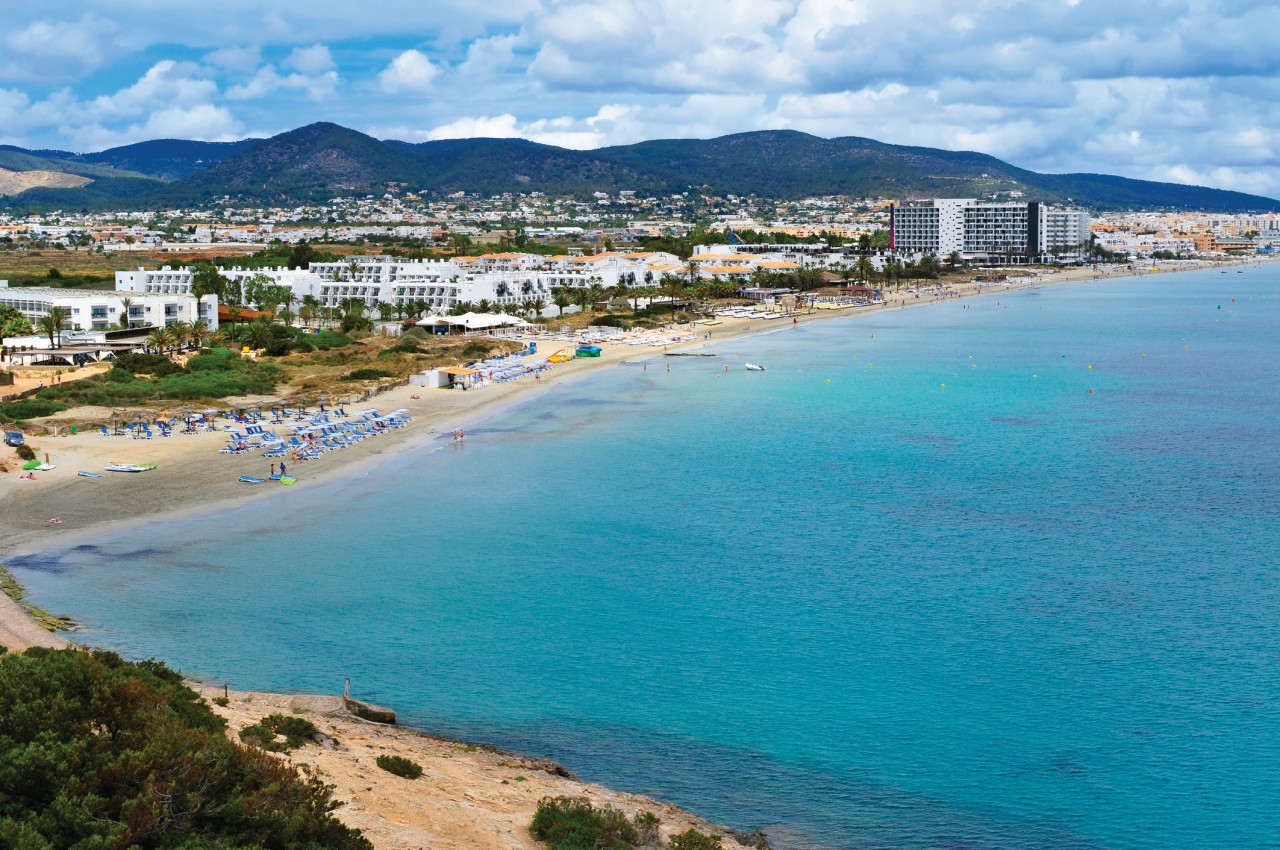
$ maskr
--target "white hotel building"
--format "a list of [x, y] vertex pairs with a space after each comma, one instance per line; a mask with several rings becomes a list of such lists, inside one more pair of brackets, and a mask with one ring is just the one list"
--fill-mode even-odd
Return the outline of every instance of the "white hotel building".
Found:
[[67, 330], [87, 331], [116, 329], [124, 325], [126, 309], [124, 298], [130, 301], [128, 307], [128, 327], [166, 326], [181, 321], [204, 320], [212, 330], [218, 328], [216, 296], [208, 296], [198, 301], [189, 294], [150, 294], [116, 291], [82, 290], [48, 287], [9, 287], [6, 281], [0, 281], [0, 305], [14, 308], [33, 324], [55, 307], [63, 308], [67, 317]]
[[[426, 302], [431, 312], [444, 314], [458, 304], [488, 301], [495, 305], [515, 304], [539, 298], [549, 302], [555, 287], [582, 288], [597, 284], [604, 287], [656, 285], [665, 273], [678, 271], [683, 263], [674, 255], [659, 252], [611, 253], [546, 257], [541, 255], [509, 253], [438, 260], [410, 260], [379, 256], [355, 256], [343, 261], [311, 264], [305, 271], [281, 268], [220, 270], [224, 276], [237, 282], [262, 273], [278, 284], [288, 286], [298, 300], [313, 295], [323, 306], [335, 306], [349, 298], [360, 298], [371, 308], [380, 303], [403, 305]], [[116, 288], [121, 291], [151, 294], [190, 294], [194, 272], [191, 267], [116, 272]]]
[[1080, 248], [1090, 238], [1090, 218], [1086, 211], [1035, 203], [988, 203], [970, 199], [936, 199], [928, 201], [908, 202], [895, 211], [893, 233], [895, 249], [902, 252], [930, 253], [944, 258], [954, 252], [969, 259], [996, 256], [1020, 255], [1027, 261], [1047, 260], [1052, 254]]

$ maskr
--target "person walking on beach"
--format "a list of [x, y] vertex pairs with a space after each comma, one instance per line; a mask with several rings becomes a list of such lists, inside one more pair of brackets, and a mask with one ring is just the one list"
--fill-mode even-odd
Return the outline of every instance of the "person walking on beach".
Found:
[[281, 478], [286, 477], [286, 465], [281, 461], [280, 468], [280, 474]]
[[273, 462], [271, 465], [271, 476], [274, 477], [276, 473], [275, 470], [276, 464]]

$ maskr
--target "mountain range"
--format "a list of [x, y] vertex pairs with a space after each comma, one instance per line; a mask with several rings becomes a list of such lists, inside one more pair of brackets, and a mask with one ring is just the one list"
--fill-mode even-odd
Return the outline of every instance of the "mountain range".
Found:
[[589, 196], [595, 192], [635, 191], [642, 196], [690, 191], [787, 199], [832, 195], [907, 199], [933, 197], [989, 197], [997, 193], [1020, 192], [1023, 199], [1067, 203], [1098, 209], [1168, 209], [1219, 212], [1280, 210], [1280, 200], [1237, 192], [1095, 174], [1043, 174], [1019, 168], [986, 154], [895, 145], [858, 137], [826, 139], [794, 131], [757, 131], [704, 140], [661, 140], [582, 151], [514, 139], [481, 138], [413, 143], [380, 140], [335, 124], [316, 123], [269, 138], [222, 143], [160, 139], [88, 154], [0, 146], [0, 173], [20, 176], [1, 183], [1, 204], [20, 209], [121, 209], [186, 207], [226, 196], [257, 204], [290, 204], [399, 190], [434, 196], [462, 191], [487, 195], [510, 192]]

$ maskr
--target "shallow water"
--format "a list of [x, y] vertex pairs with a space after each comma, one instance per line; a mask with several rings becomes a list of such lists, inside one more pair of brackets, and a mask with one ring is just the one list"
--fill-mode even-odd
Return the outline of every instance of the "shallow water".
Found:
[[[408, 723], [553, 757], [588, 779], [672, 800], [739, 828], [763, 826], [783, 845], [852, 848], [1262, 848], [1280, 844], [1278, 623], [1280, 298], [1273, 269], [1240, 274], [1192, 273], [1054, 287], [759, 334], [715, 348], [719, 356], [613, 367], [472, 428], [462, 448], [443, 441], [327, 486], [205, 518], [151, 527], [14, 564], [38, 603], [89, 624], [83, 639], [137, 656], [162, 656], [192, 674], [250, 689], [337, 691], [350, 675], [359, 695], [395, 706]], [[744, 372], [744, 361], [768, 362], [767, 373]]]

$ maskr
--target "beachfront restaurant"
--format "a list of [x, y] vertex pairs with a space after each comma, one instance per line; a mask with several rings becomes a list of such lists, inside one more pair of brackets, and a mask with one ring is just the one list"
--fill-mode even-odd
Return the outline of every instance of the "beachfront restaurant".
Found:
[[474, 385], [478, 380], [480, 374], [479, 370], [458, 366], [439, 368], [410, 376], [409, 380], [411, 385], [429, 388], [451, 388], [460, 387], [464, 389]]
[[461, 333], [492, 330], [505, 327], [529, 326], [528, 322], [519, 318], [502, 314], [482, 314], [470, 312], [457, 316], [428, 316], [415, 324], [436, 333]]

